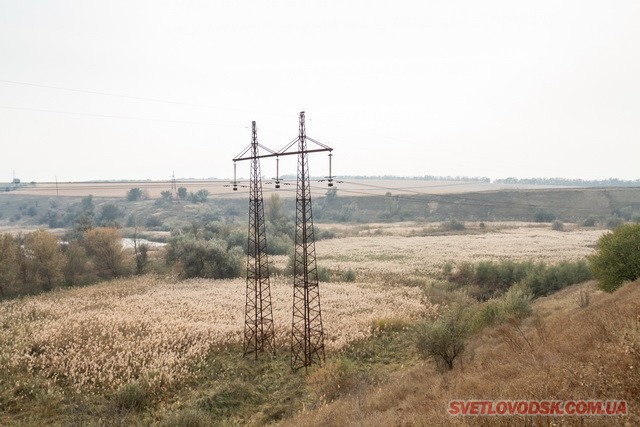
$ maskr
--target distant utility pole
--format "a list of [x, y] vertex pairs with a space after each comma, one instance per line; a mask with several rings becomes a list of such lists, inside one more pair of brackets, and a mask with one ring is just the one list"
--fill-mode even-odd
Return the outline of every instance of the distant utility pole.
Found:
[[171, 188], [170, 193], [171, 191], [171, 196], [173, 199], [177, 199], [177, 188], [175, 176], [175, 171], [173, 171], [172, 174]]

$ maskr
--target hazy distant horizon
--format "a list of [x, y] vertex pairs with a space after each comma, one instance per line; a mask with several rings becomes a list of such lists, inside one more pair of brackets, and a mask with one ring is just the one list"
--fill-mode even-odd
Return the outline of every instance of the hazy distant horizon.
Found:
[[[477, 176], [409, 176], [384, 175], [342, 175], [333, 177], [338, 184], [340, 180], [382, 180], [447, 182], [448, 181], [473, 182], [480, 182], [495, 183], [508, 180], [527, 181], [537, 180], [542, 181], [546, 180], [553, 181], [582, 181], [586, 183], [593, 182], [604, 183], [610, 181], [618, 181], [622, 183], [636, 183], [640, 184], [640, 178], [627, 180], [615, 177], [611, 177], [604, 179], [593, 179], [558, 177], [526, 177], [522, 178], [510, 177], [503, 177], [493, 178]], [[93, 179], [70, 181], [55, 180], [47, 181], [24, 180], [16, 175], [15, 178], [20, 179], [22, 185], [31, 183], [42, 184], [69, 183], [100, 183], [171, 182], [175, 177], [153, 179], [149, 178], [140, 179], [128, 178]], [[176, 182], [185, 181], [216, 181], [233, 182], [233, 176], [227, 177], [183, 177], [175, 176]], [[286, 175], [279, 177], [283, 181], [295, 181], [295, 175]], [[239, 182], [247, 182], [250, 177], [239, 174], [236, 179]], [[320, 180], [325, 180], [326, 176], [310, 176], [311, 181]], [[12, 182], [14, 178], [4, 181], [0, 180], [0, 184], [8, 184]], [[274, 178], [263, 175], [261, 179], [270, 181]]]

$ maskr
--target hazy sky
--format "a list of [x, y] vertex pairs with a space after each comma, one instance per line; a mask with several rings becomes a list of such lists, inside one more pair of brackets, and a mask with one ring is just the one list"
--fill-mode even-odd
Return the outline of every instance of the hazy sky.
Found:
[[[168, 179], [174, 170], [177, 177], [232, 177], [232, 158], [250, 143], [250, 121], [257, 120], [259, 142], [277, 150], [297, 136], [299, 111], [306, 110], [308, 135], [334, 148], [334, 173], [346, 175], [454, 175], [503, 177], [640, 178], [640, 0], [436, 1], [327, 0], [93, 1], [0, 0], [0, 182], [12, 179], [12, 172], [25, 181], [112, 179]], [[327, 155], [319, 154], [311, 157], [311, 175], [326, 175]], [[294, 160], [283, 161], [281, 173], [296, 173]], [[263, 161], [263, 174], [273, 176], [274, 162]], [[249, 164], [239, 164], [239, 174], [247, 176]]]

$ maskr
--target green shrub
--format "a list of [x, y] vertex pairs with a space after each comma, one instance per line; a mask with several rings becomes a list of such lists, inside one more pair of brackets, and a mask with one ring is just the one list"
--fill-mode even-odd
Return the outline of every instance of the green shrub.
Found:
[[425, 358], [430, 358], [436, 361], [437, 364], [444, 367], [449, 370], [453, 369], [455, 360], [462, 354], [466, 346], [466, 341], [469, 334], [471, 325], [469, 321], [468, 310], [458, 306], [454, 306], [443, 313], [436, 321], [424, 321], [419, 324], [416, 331], [416, 346], [419, 353]]
[[145, 226], [149, 228], [155, 228], [162, 227], [163, 223], [161, 219], [158, 216], [150, 215], [145, 222]]
[[620, 217], [615, 214], [606, 219], [605, 223], [605, 227], [610, 229], [614, 229], [624, 223], [624, 220]]
[[543, 209], [538, 209], [534, 214], [534, 221], [537, 222], [551, 222], [556, 219], [556, 215], [551, 212], [547, 211]]
[[588, 216], [582, 223], [583, 226], [588, 227], [594, 227], [596, 224], [596, 218], [593, 216]]
[[206, 189], [201, 189], [194, 193], [192, 192], [189, 194], [190, 198], [193, 203], [203, 203], [207, 202], [209, 194], [209, 191]]
[[143, 200], [149, 197], [147, 191], [136, 187], [137, 188], [133, 188], [128, 191], [126, 197], [128, 201], [134, 201]]
[[480, 305], [476, 311], [472, 322], [475, 330], [479, 330], [484, 327], [491, 326], [512, 320], [519, 321], [529, 316], [532, 312], [531, 304], [533, 296], [530, 290], [524, 284], [517, 284], [510, 287], [505, 294], [498, 298], [490, 300]]
[[319, 229], [314, 226], [314, 233], [316, 241], [330, 239], [335, 238], [335, 232], [331, 230], [323, 229]]
[[244, 257], [242, 248], [238, 247], [228, 248], [226, 242], [219, 240], [209, 240], [199, 239], [192, 235], [173, 236], [169, 241], [166, 256], [167, 262], [176, 266], [181, 276], [185, 278], [201, 277], [218, 279], [239, 277], [242, 273]]
[[447, 278], [447, 279], [452, 282], [464, 285], [468, 285], [473, 283], [475, 271], [475, 267], [472, 263], [468, 262], [463, 262], [454, 269], [450, 269], [447, 267], [445, 271], [449, 269], [450, 273]]
[[529, 316], [532, 312], [531, 302], [533, 298], [533, 296], [528, 288], [521, 284], [516, 284], [509, 289], [500, 299], [500, 310], [502, 318], [506, 320], [512, 319], [521, 320]]
[[448, 221], [441, 224], [439, 228], [443, 231], [461, 231], [466, 229], [466, 227], [464, 223], [459, 221], [455, 219], [452, 219]]
[[428, 306], [436, 305], [442, 307], [458, 306], [459, 307], [469, 307], [477, 302], [466, 292], [457, 288], [456, 285], [449, 282], [436, 282], [424, 287], [423, 290], [422, 302]]
[[633, 207], [629, 206], [621, 208], [619, 208], [614, 210], [614, 215], [618, 216], [625, 220], [631, 220], [631, 218], [634, 212]]
[[280, 235], [272, 234], [268, 233], [267, 238], [267, 251], [269, 255], [285, 255], [291, 252], [294, 248], [294, 243], [292, 239], [287, 235]]
[[563, 231], [564, 229], [564, 225], [562, 221], [555, 219], [551, 224], [551, 229], [555, 231]]
[[116, 392], [115, 399], [115, 404], [118, 409], [130, 411], [141, 411], [149, 404], [149, 396], [147, 388], [137, 383], [130, 383], [123, 386]]
[[474, 329], [479, 330], [483, 328], [488, 326], [492, 326], [499, 323], [503, 320], [501, 310], [500, 302], [496, 299], [492, 299], [480, 305], [475, 314], [473, 321]]
[[188, 195], [188, 191], [186, 187], [178, 187], [177, 190], [177, 194], [179, 198], [179, 199], [183, 200], [186, 199], [187, 195]]
[[453, 272], [454, 268], [454, 264], [450, 261], [447, 261], [442, 267], [442, 273], [445, 278], [446, 278], [450, 277]]
[[356, 272], [351, 269], [349, 269], [343, 273], [343, 280], [346, 282], [354, 282], [356, 279]]
[[548, 295], [570, 285], [583, 282], [592, 278], [587, 262], [583, 260], [573, 262], [569, 261], [563, 261], [557, 264], [550, 266], [544, 266], [542, 263], [539, 268], [533, 271], [523, 279], [523, 283], [530, 289], [535, 298]]
[[321, 266], [317, 266], [317, 271], [318, 281], [323, 282], [328, 282], [332, 279], [331, 278], [330, 272], [328, 268]]
[[575, 283], [579, 283], [592, 278], [586, 261], [564, 261], [555, 265], [547, 266], [542, 263], [534, 263], [530, 261], [520, 262], [506, 260], [501, 262], [483, 261], [473, 264], [467, 262], [459, 265], [457, 269], [448, 276], [448, 280], [459, 285], [468, 287], [470, 294], [477, 299], [482, 301], [499, 296], [505, 292], [514, 284], [521, 281], [529, 287], [535, 297], [543, 296]]
[[628, 224], [617, 227], [613, 232], [601, 236], [597, 243], [597, 252], [593, 255], [589, 257], [589, 269], [598, 282], [600, 289], [611, 292], [618, 288], [623, 282], [635, 280], [640, 277], [640, 224]]

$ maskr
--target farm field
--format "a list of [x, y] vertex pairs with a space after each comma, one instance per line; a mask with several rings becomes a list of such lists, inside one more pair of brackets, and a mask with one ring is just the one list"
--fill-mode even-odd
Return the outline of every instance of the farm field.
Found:
[[[336, 188], [348, 195], [357, 196], [380, 196], [390, 191], [396, 194], [439, 194], [518, 189], [561, 188], [538, 185], [502, 184], [480, 182], [446, 181], [360, 179], [351, 179], [336, 183]], [[28, 184], [12, 192], [17, 195], [62, 196], [71, 196], [82, 197], [90, 194], [96, 197], [125, 197], [128, 190], [136, 187], [148, 192], [149, 197], [156, 198], [160, 197], [162, 191], [167, 191], [171, 189], [171, 180], [163, 181], [65, 182], [52, 182]], [[221, 197], [246, 197], [248, 183], [242, 180], [238, 180], [239, 191], [232, 191], [230, 180], [210, 179], [206, 180], [180, 180], [175, 183], [179, 187], [185, 187], [189, 191], [208, 190], [212, 196]], [[283, 180], [283, 184], [278, 193], [285, 197], [295, 197], [295, 180]], [[327, 189], [326, 183], [312, 183], [312, 195], [323, 195]], [[276, 192], [270, 179], [263, 179], [265, 193]]]
[[[192, 407], [207, 408], [202, 399], [237, 386], [237, 379], [224, 376], [237, 370], [248, 375], [277, 375], [280, 381], [296, 385], [294, 402], [284, 399], [278, 408], [253, 420], [240, 409], [213, 411], [216, 416], [234, 424], [256, 424], [296, 415], [306, 404], [311, 409], [327, 399], [327, 385], [344, 354], [368, 354], [382, 378], [408, 365], [419, 363], [411, 346], [397, 349], [391, 341], [378, 350], [353, 350], [376, 344], [375, 329], [387, 325], [408, 325], [419, 319], [436, 315], [439, 308], [423, 297], [422, 286], [437, 280], [445, 264], [484, 260], [532, 260], [552, 264], [566, 260], [579, 260], [592, 253], [595, 242], [606, 230], [568, 225], [563, 232], [551, 230], [548, 225], [520, 222], [470, 223], [463, 232], [438, 232], [438, 224], [410, 222], [360, 225], [322, 224], [321, 228], [336, 231], [337, 237], [316, 242], [319, 266], [329, 269], [333, 281], [320, 283], [328, 367], [293, 374], [286, 364], [291, 317], [291, 278], [274, 275], [271, 284], [279, 356], [274, 365], [254, 364], [248, 358], [240, 358], [246, 286], [243, 279], [221, 280], [198, 279], [184, 280], [152, 276], [115, 280], [81, 288], [63, 289], [45, 294], [0, 302], [0, 360], [7, 369], [1, 378], [6, 390], [0, 394], [0, 424], [68, 423], [78, 416], [77, 404], [89, 408], [80, 414], [88, 422], [159, 424], [171, 419], [172, 414]], [[150, 396], [144, 411], [134, 410], [122, 400], [123, 393], [142, 384]], [[355, 282], [334, 280], [350, 269], [355, 272]], [[287, 263], [286, 256], [273, 256], [274, 267], [281, 270]], [[384, 361], [400, 357], [401, 362], [376, 362], [380, 356]]]

